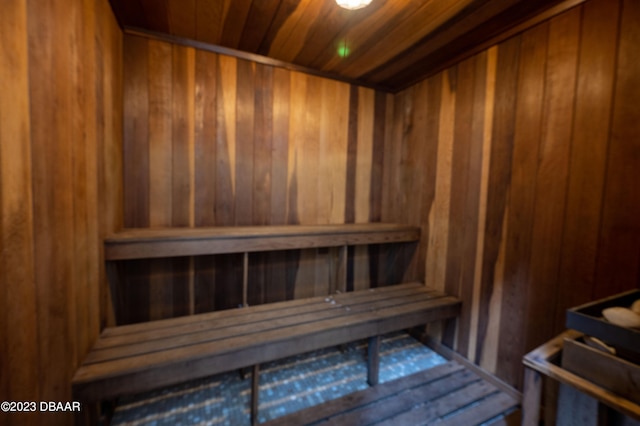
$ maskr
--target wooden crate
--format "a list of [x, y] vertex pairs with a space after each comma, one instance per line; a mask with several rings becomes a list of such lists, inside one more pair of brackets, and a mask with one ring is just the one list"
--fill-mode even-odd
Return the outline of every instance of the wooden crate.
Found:
[[635, 403], [640, 405], [640, 365], [629, 362], [621, 358], [590, 347], [578, 340], [564, 338], [562, 355], [562, 368], [588, 380], [602, 388], [610, 391]]
[[575, 307], [567, 310], [566, 319], [566, 324], [567, 328], [576, 330], [590, 336], [596, 337], [613, 346], [626, 358], [635, 360], [637, 363], [640, 359], [640, 331], [615, 325], [605, 320], [602, 316], [602, 310], [607, 308], [619, 306], [628, 307], [636, 300], [640, 299], [640, 290], [632, 290], [623, 293]]

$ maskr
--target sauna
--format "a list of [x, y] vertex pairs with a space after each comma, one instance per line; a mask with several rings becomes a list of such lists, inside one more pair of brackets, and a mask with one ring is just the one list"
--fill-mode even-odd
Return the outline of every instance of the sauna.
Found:
[[[640, 341], [632, 304], [640, 297], [640, 3], [635, 0], [375, 0], [347, 8], [333, 0], [3, 0], [0, 21], [0, 425], [300, 425], [304, 424], [385, 425], [635, 425], [640, 424]], [[618, 325], [611, 309], [623, 309], [630, 322]]]

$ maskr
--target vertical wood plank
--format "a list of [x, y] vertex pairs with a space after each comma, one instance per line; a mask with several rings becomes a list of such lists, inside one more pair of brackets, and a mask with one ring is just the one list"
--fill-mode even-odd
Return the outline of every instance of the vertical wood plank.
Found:
[[289, 134], [290, 77], [290, 73], [280, 68], [275, 68], [273, 74], [273, 130], [271, 176], [271, 185], [270, 189], [271, 197], [271, 215], [270, 224], [274, 225], [285, 224], [287, 220], [288, 166], [289, 160], [288, 156]]
[[[123, 62], [127, 65], [124, 71], [123, 106], [124, 110], [123, 151], [124, 223], [124, 227], [149, 227], [149, 192], [150, 188], [149, 139], [149, 127], [148, 40], [134, 36], [125, 36]], [[117, 312], [125, 313], [125, 317], [117, 318], [118, 324], [134, 321], [141, 321], [148, 317], [150, 305], [150, 284], [148, 278], [149, 266], [148, 262], [123, 262], [122, 269], [123, 278], [120, 282], [119, 300], [124, 306], [115, 308]]]
[[[452, 182], [458, 181], [458, 188], [452, 187], [450, 242], [449, 247], [446, 286], [451, 286], [463, 302], [463, 308], [458, 320], [457, 336], [455, 346], [457, 351], [469, 358], [469, 340], [471, 332], [471, 312], [473, 305], [473, 292], [476, 252], [477, 248], [479, 196], [481, 187], [483, 152], [483, 141], [485, 114], [486, 54], [481, 54], [460, 64], [456, 100], [458, 105], [469, 103], [471, 109], [457, 108], [456, 114], [456, 126], [453, 169], [458, 171]], [[443, 341], [446, 345], [446, 339], [455, 337], [449, 334]], [[455, 235], [454, 227], [463, 234]], [[453, 224], [454, 219], [458, 221], [457, 225]], [[469, 122], [466, 126], [461, 121]], [[458, 192], [458, 197], [453, 195]]]
[[[570, 154], [570, 167], [558, 282], [558, 300], [554, 330], [561, 330], [564, 326], [567, 308], [577, 306], [595, 298], [594, 291], [597, 285], [595, 275], [598, 247], [598, 233], [600, 228], [608, 149], [615, 74], [617, 37], [620, 9], [620, 3], [596, 0], [586, 3], [583, 7], [581, 38], [580, 42], [572, 142]], [[529, 342], [532, 346], [539, 343]]]
[[496, 371], [497, 364], [498, 326], [500, 319], [502, 303], [502, 272], [506, 230], [506, 218], [513, 146], [514, 120], [516, 97], [518, 64], [520, 37], [514, 37], [498, 46], [496, 73], [496, 84], [490, 159], [491, 167], [489, 171], [488, 182], [487, 202], [481, 285], [476, 359], [480, 360], [482, 366], [492, 371]]
[[341, 153], [340, 147], [336, 145], [333, 135], [336, 127], [340, 127], [334, 121], [334, 113], [336, 106], [337, 86], [328, 80], [321, 81], [322, 87], [319, 134], [318, 180], [318, 188], [317, 195], [318, 199], [317, 214], [317, 219], [318, 223], [332, 223], [332, 212], [334, 204], [338, 201], [335, 193], [334, 182], [344, 183], [344, 166], [332, 161], [332, 156], [340, 157]]
[[253, 190], [253, 215], [251, 223], [255, 225], [266, 225], [270, 223], [271, 214], [272, 162], [273, 116], [273, 68], [266, 66], [257, 66], [255, 77], [255, 104], [254, 117], [255, 127], [253, 151], [254, 157]]
[[[531, 281], [529, 263], [521, 260], [530, 258], [533, 235], [534, 211], [536, 191], [535, 179], [537, 175], [542, 124], [543, 100], [546, 75], [546, 63], [549, 25], [544, 23], [522, 35], [520, 53], [515, 122], [511, 171], [511, 187], [509, 195], [509, 207], [507, 215], [508, 229], [506, 240], [507, 245], [503, 280], [510, 285], [504, 287], [503, 298], [503, 307], [511, 306], [510, 310], [503, 310], [503, 319], [507, 314], [511, 320], [502, 322], [500, 329], [501, 341], [508, 342], [519, 353], [524, 350], [526, 336], [521, 333], [526, 327], [525, 322], [537, 322], [537, 314], [527, 319], [524, 315], [514, 316], [515, 312], [526, 313], [528, 291], [535, 292], [538, 285]], [[531, 299], [543, 301], [543, 297], [530, 294]]]
[[[216, 161], [217, 103], [218, 99], [217, 88], [217, 55], [209, 52], [195, 50], [195, 116], [194, 123], [195, 151], [194, 178], [195, 189], [194, 226], [216, 226], [216, 216], [215, 212], [216, 200]], [[214, 310], [215, 304], [215, 256], [198, 256], [193, 258], [194, 266], [194, 313], [200, 313]]]
[[431, 212], [434, 207], [436, 192], [436, 186], [439, 139], [442, 89], [442, 73], [426, 80], [426, 117], [424, 139], [425, 148], [419, 166], [424, 168], [424, 180], [422, 190], [422, 203], [420, 207], [421, 223], [421, 237], [420, 246], [417, 256], [419, 256], [418, 262], [423, 264], [422, 271], [414, 278], [424, 280], [426, 285], [431, 286], [433, 277], [427, 275], [434, 266], [433, 261], [429, 265], [429, 255], [428, 250], [431, 239], [432, 221], [433, 217]]
[[[31, 98], [31, 130], [32, 152], [39, 153], [32, 160], [33, 174], [34, 256], [38, 311], [38, 352], [47, 355], [47, 362], [56, 369], [48, 369], [44, 363], [39, 364], [41, 399], [50, 400], [70, 393], [56, 389], [68, 380], [76, 361], [75, 342], [75, 322], [72, 316], [75, 280], [73, 265], [74, 242], [73, 237], [73, 143], [80, 142], [74, 140], [73, 118], [75, 111], [73, 103], [73, 92], [79, 88], [74, 78], [73, 65], [78, 51], [54, 42], [57, 36], [76, 42], [75, 23], [78, 7], [68, 10], [58, 5], [47, 5], [44, 10], [29, 2], [29, 63]], [[46, 75], [40, 72], [45, 69], [50, 70]]]
[[[384, 159], [384, 142], [386, 131], [386, 112], [387, 98], [391, 96], [378, 91], [374, 93], [374, 118], [373, 122], [374, 128], [373, 133], [372, 162], [372, 166], [370, 188], [370, 211], [369, 222], [380, 222], [382, 215], [382, 202]], [[337, 105], [344, 105], [344, 102], [338, 102]]]
[[383, 173], [384, 178], [382, 190], [382, 209], [381, 213], [382, 221], [393, 222], [396, 210], [392, 208], [395, 194], [393, 190], [396, 174], [399, 168], [394, 167], [397, 148], [398, 145], [396, 136], [399, 126], [398, 124], [399, 120], [397, 116], [396, 105], [401, 97], [405, 95], [404, 91], [392, 97], [388, 96], [386, 104], [384, 146]]
[[172, 162], [172, 196], [171, 200], [172, 210], [172, 226], [193, 226], [194, 186], [194, 110], [195, 104], [194, 100], [195, 92], [195, 50], [190, 48], [174, 45], [172, 49]]
[[451, 70], [442, 74], [441, 87], [441, 101], [438, 139], [437, 160], [434, 201], [429, 214], [429, 244], [427, 253], [426, 276], [426, 282], [434, 288], [444, 291], [445, 285], [447, 244], [449, 228], [449, 217], [452, 168], [455, 110], [456, 106], [455, 79], [455, 70]]
[[640, 281], [640, 227], [637, 220], [640, 215], [640, 190], [637, 184], [637, 172], [640, 168], [640, 121], [637, 114], [637, 97], [640, 91], [639, 74], [639, 64], [633, 55], [640, 41], [640, 8], [637, 2], [625, 0], [622, 4], [612, 118], [601, 226], [599, 238], [595, 288], [594, 297], [598, 298], [636, 287]]
[[235, 225], [250, 225], [253, 218], [253, 186], [255, 169], [254, 156], [255, 101], [256, 91], [255, 70], [256, 64], [243, 60], [239, 60], [237, 66], [236, 132], [235, 141], [236, 145], [235, 210]]
[[[148, 45], [148, 122], [149, 194], [149, 226], [172, 226], [172, 215], [173, 185], [172, 181], [173, 163], [173, 130], [172, 126], [173, 94], [172, 69], [173, 71], [172, 48], [170, 44], [157, 41], [149, 40]], [[164, 260], [148, 262], [149, 274], [149, 319], [154, 320], [172, 317], [173, 310], [173, 284], [171, 279], [172, 263]]]
[[216, 198], [215, 209], [217, 226], [229, 226], [234, 224], [235, 218], [235, 181], [236, 147], [235, 139], [236, 135], [236, 114], [237, 62], [236, 58], [218, 55], [217, 103], [216, 108], [217, 112], [216, 121], [216, 156], [217, 164], [216, 168], [215, 193]]
[[148, 122], [149, 190], [149, 226], [169, 226], [172, 221], [172, 142], [173, 138], [172, 125], [172, 101], [173, 97], [172, 88], [172, 48], [170, 44], [149, 39], [148, 46]]
[[[374, 107], [375, 97], [374, 90], [359, 87], [357, 119], [357, 157], [356, 155], [354, 214], [356, 223], [368, 222], [370, 217], [371, 179], [373, 156]], [[369, 250], [367, 246], [356, 246], [354, 258], [354, 290], [371, 288], [369, 272]]]
[[[35, 286], [33, 247], [32, 178], [29, 109], [29, 72], [27, 10], [27, 1], [16, 0], [3, 4], [3, 12], [0, 18], [0, 37], [3, 41], [0, 50], [0, 89], [3, 94], [0, 98], [0, 151], [0, 273], [1, 288], [0, 293], [0, 349], [4, 359], [0, 364], [0, 390], [6, 399], [19, 400], [38, 399], [40, 394], [38, 366], [41, 362], [38, 356], [38, 331], [37, 290]], [[37, 418], [24, 418], [27, 424], [37, 424]], [[23, 324], [19, 328], [11, 324]]]
[[[271, 213], [269, 223], [275, 225], [287, 223], [287, 210], [289, 187], [288, 182], [289, 142], [290, 76], [289, 72], [279, 68], [274, 68], [273, 75], [272, 133], [271, 166], [270, 174], [271, 178], [271, 184], [269, 188]], [[286, 252], [274, 252], [266, 255], [266, 261], [270, 265], [267, 274], [268, 290], [265, 296], [265, 302], [286, 300], [288, 294], [293, 292], [292, 287], [289, 283], [287, 271], [288, 266]]]
[[[77, 194], [74, 201], [74, 246], [76, 259], [75, 264], [75, 299], [74, 303], [76, 328], [76, 360], [81, 360], [90, 349], [94, 339], [100, 331], [99, 326], [99, 313], [98, 275], [100, 270], [98, 208], [97, 178], [98, 172], [98, 103], [96, 87], [98, 63], [97, 50], [98, 28], [96, 20], [98, 8], [90, 1], [84, 1], [76, 23], [76, 31], [79, 37], [75, 83], [86, 90], [75, 90], [74, 107], [76, 111], [74, 127], [76, 131], [75, 139], [80, 143], [74, 144], [74, 186], [73, 191]], [[93, 60], [83, 60], [89, 57]]]
[[479, 316], [480, 306], [480, 293], [483, 273], [484, 241], [486, 230], [487, 208], [487, 200], [490, 164], [490, 158], [493, 126], [493, 117], [495, 101], [496, 72], [497, 58], [497, 46], [487, 50], [485, 93], [482, 142], [482, 169], [480, 180], [478, 218], [478, 228], [476, 240], [476, 253], [474, 271], [473, 294], [471, 312], [469, 347], [468, 353], [471, 360], [479, 364], [479, 359], [476, 358], [477, 354]]
[[[236, 164], [236, 119], [237, 97], [237, 59], [218, 54], [217, 59], [217, 73], [216, 136], [215, 216], [216, 226], [230, 226], [235, 224]], [[236, 255], [216, 256], [215, 263], [215, 285], [213, 302], [215, 309], [222, 309], [236, 307], [242, 303], [241, 289], [242, 277], [239, 266], [242, 258]]]
[[195, 50], [195, 135], [195, 191], [194, 222], [195, 226], [212, 226], [216, 224], [215, 208], [216, 192], [216, 135], [217, 129], [216, 112], [218, 97], [217, 90], [217, 55], [209, 52]]
[[[102, 153], [99, 172], [100, 204], [99, 214], [102, 227], [100, 237], [123, 227], [123, 198], [123, 103], [123, 35], [113, 16], [110, 6], [103, 2], [101, 15], [102, 19], [103, 44], [98, 43], [98, 53], [103, 45], [103, 54], [99, 56], [103, 59], [102, 77], [98, 91], [103, 97], [102, 107], [99, 123], [102, 139], [98, 142], [102, 147]], [[115, 325], [114, 304], [107, 285], [103, 283], [100, 287], [101, 311], [101, 328], [107, 324]]]
[[125, 36], [123, 61], [127, 64], [124, 81], [124, 161], [123, 165], [124, 175], [124, 209], [124, 227], [144, 227], [149, 225], [149, 211], [148, 198], [149, 194], [148, 121], [148, 75], [147, 58], [148, 40], [133, 36]]
[[346, 181], [345, 223], [354, 223], [355, 219], [356, 164], [357, 154], [358, 128], [357, 116], [359, 101], [359, 92], [356, 86], [351, 86], [349, 100], [349, 112], [347, 148], [347, 163], [346, 170], [347, 170]]
[[[172, 50], [172, 183], [171, 207], [172, 211], [171, 226], [177, 226], [190, 227], [194, 226], [195, 187], [194, 183], [195, 175], [195, 132], [195, 50], [191, 48], [173, 45]], [[173, 284], [171, 291], [171, 296], [166, 298], [167, 310], [172, 311], [173, 316], [185, 315], [195, 310], [192, 304], [194, 292], [194, 277], [192, 267], [193, 258], [176, 258], [171, 260]]]
[[[471, 182], [472, 168], [471, 152], [474, 140], [472, 135], [475, 75], [475, 58], [471, 58], [457, 65], [455, 122], [452, 152], [451, 167], [455, 172], [451, 173], [449, 200], [449, 226], [446, 245], [444, 288], [446, 293], [458, 296], [463, 300], [463, 311], [458, 323], [457, 331], [461, 332], [468, 327], [468, 322], [462, 320], [468, 320], [470, 299], [461, 297], [467, 294], [464, 287], [466, 277], [471, 271], [465, 270], [465, 264], [467, 259], [466, 246], [473, 242], [470, 236], [472, 229], [468, 229], [466, 212], [475, 210], [473, 206], [468, 205], [470, 195], [474, 192], [474, 188], [468, 186], [478, 182]], [[443, 336], [443, 343], [465, 356], [468, 342], [462, 342], [462, 349], [455, 345], [455, 337], [452, 333], [448, 333]]]
[[[528, 347], [532, 348], [548, 339], [554, 332], [554, 315], [539, 315], [557, 302], [558, 270], [561, 251], [568, 178], [569, 159], [571, 147], [572, 127], [566, 124], [573, 122], [573, 115], [580, 28], [581, 9], [577, 8], [549, 21], [549, 40], [545, 81], [545, 97], [543, 103], [542, 137], [538, 154], [538, 168], [535, 186], [535, 198], [531, 250], [529, 265], [532, 290], [528, 294], [529, 321], [533, 325], [528, 327], [527, 339]], [[518, 368], [510, 374], [520, 374]]]
[[[424, 216], [422, 209], [425, 205], [425, 198], [432, 195], [426, 189], [428, 185], [426, 180], [435, 169], [431, 171], [426, 169], [422, 162], [426, 160], [426, 154], [432, 145], [425, 137], [431, 129], [426, 128], [430, 124], [427, 116], [429, 99], [428, 100], [428, 82], [424, 81], [412, 87], [411, 95], [404, 100], [403, 141], [401, 155], [401, 160], [404, 165], [404, 170], [400, 177], [403, 186], [402, 195], [402, 203], [397, 221], [414, 225], [420, 225]], [[424, 264], [427, 244], [420, 244], [417, 254], [405, 272], [408, 277], [424, 276]]]

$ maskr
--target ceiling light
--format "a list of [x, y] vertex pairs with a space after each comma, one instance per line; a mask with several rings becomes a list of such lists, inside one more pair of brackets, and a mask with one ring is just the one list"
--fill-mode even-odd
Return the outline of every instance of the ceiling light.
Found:
[[336, 3], [341, 7], [346, 8], [344, 9], [354, 10], [362, 8], [366, 6], [371, 3], [372, 0], [336, 0]]

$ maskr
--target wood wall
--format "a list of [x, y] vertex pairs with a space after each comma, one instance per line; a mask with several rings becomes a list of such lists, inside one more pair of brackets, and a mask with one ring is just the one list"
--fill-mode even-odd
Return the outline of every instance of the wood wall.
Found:
[[590, 0], [503, 42], [420, 83], [388, 100], [385, 150], [385, 166], [382, 220], [422, 224], [426, 283], [463, 298], [463, 310], [455, 332], [443, 332], [442, 340], [465, 356], [514, 385], [521, 383], [521, 356], [563, 329], [566, 308], [640, 285], [640, 114], [640, 62], [636, 59], [640, 43], [640, 8], [637, 1]]
[[[124, 222], [126, 227], [321, 224], [380, 221], [382, 207], [382, 174], [386, 107], [391, 95], [331, 80], [136, 35], [125, 35], [124, 140]], [[123, 285], [118, 316], [120, 322], [127, 323], [234, 307], [242, 302], [242, 255], [223, 256], [128, 262], [122, 266]], [[249, 304], [326, 294], [335, 283], [338, 252], [334, 249], [250, 255]], [[378, 271], [378, 256], [402, 256], [402, 250], [363, 247], [350, 251], [348, 264], [351, 289], [402, 280], [402, 268]]]
[[[640, 191], [636, 175], [640, 168], [639, 65], [634, 55], [640, 44], [640, 9], [634, 0], [592, 0], [493, 47], [395, 96], [195, 49], [132, 36], [122, 37], [105, 0], [66, 1], [48, 5], [24, 0], [8, 0], [0, 17], [0, 187], [0, 354], [0, 395], [9, 400], [71, 400], [69, 379], [103, 324], [109, 321], [109, 303], [100, 251], [103, 234], [124, 226], [175, 226], [392, 221], [421, 225], [424, 241], [403, 278], [407, 253], [395, 250], [383, 254], [402, 263], [395, 271], [377, 269], [377, 248], [352, 250], [349, 263], [351, 286], [356, 289], [414, 277], [464, 298], [464, 310], [455, 332], [441, 331], [443, 341], [513, 385], [520, 383], [520, 356], [562, 328], [565, 307], [640, 285]], [[124, 267], [138, 284], [123, 302], [131, 322], [236, 306], [239, 299], [238, 257], [129, 264]], [[278, 253], [252, 258], [251, 304], [324, 293], [333, 273], [335, 252]], [[71, 417], [60, 414], [2, 417], [3, 424], [68, 424]]]
[[[122, 222], [121, 180], [121, 81], [122, 35], [106, 0], [39, 2], [23, 0], [2, 1], [0, 19], [0, 173], [0, 401], [72, 401], [70, 379], [109, 316], [100, 243], [105, 232], [120, 227]], [[72, 424], [73, 416], [69, 413], [0, 414], [0, 425]]]
[[[430, 329], [460, 353], [514, 385], [520, 386], [522, 355], [564, 328], [565, 308], [637, 286], [640, 282], [640, 194], [635, 171], [640, 169], [640, 133], [635, 103], [640, 87], [638, 64], [632, 58], [638, 46], [640, 12], [633, 1], [590, 0], [484, 51], [396, 95], [389, 94], [134, 35], [125, 36], [124, 223], [129, 227], [339, 223], [378, 220], [421, 225], [423, 240], [410, 264], [412, 251], [391, 250], [380, 256], [380, 248], [352, 250], [349, 257], [351, 288], [363, 288], [415, 278], [463, 298], [464, 310], [455, 330]], [[120, 322], [134, 322], [239, 306], [241, 298], [240, 256], [129, 263], [122, 268], [127, 278], [119, 313]], [[325, 294], [332, 285], [335, 251], [252, 255], [250, 304]], [[380, 267], [389, 260], [395, 265], [390, 271]]]

